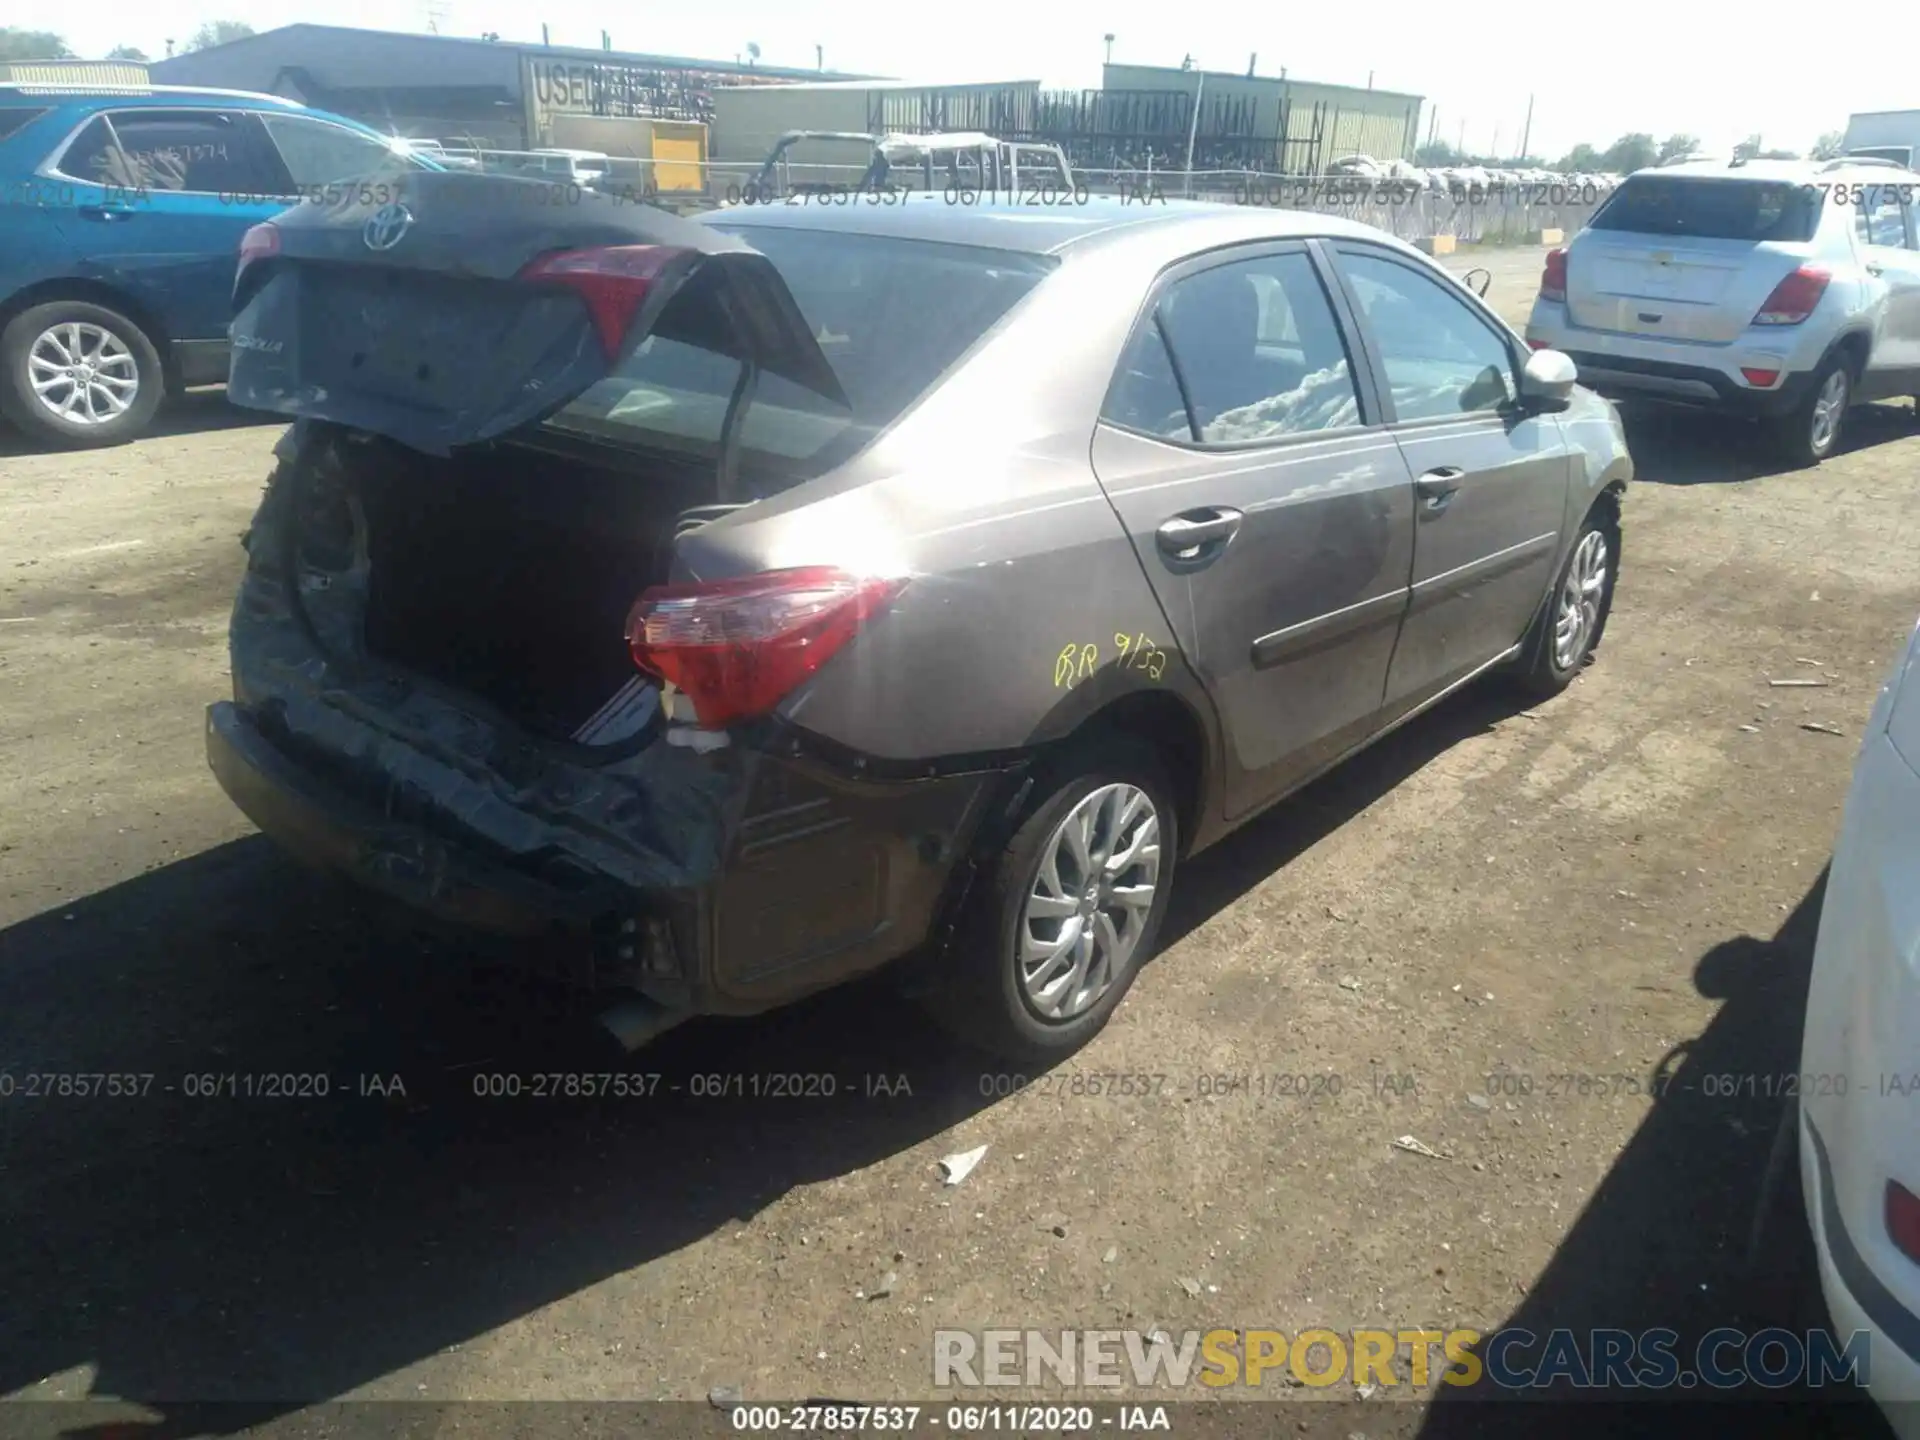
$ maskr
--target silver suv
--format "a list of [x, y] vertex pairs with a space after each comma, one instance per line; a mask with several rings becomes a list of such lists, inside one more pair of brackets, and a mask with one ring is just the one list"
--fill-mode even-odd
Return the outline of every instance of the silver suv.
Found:
[[1762, 420], [1782, 453], [1796, 464], [1815, 464], [1834, 451], [1849, 405], [1920, 393], [1920, 239], [1915, 227], [1920, 175], [1884, 162], [1850, 159], [1832, 162], [1694, 162], [1638, 172], [1626, 181], [1566, 248], [1550, 252], [1525, 337], [1531, 345], [1565, 352], [1577, 362], [1582, 382], [1602, 393], [1712, 407]]

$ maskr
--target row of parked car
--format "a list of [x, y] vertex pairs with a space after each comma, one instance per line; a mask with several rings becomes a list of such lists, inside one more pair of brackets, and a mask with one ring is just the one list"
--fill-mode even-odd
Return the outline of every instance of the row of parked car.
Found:
[[1413, 186], [1436, 193], [1500, 196], [1507, 193], [1542, 194], [1542, 199], [1565, 192], [1573, 202], [1592, 201], [1606, 195], [1620, 183], [1621, 176], [1595, 172], [1564, 173], [1537, 168], [1509, 168], [1470, 166], [1423, 168], [1403, 160], [1380, 161], [1365, 155], [1351, 155], [1332, 162], [1325, 171], [1329, 176], [1367, 179]]

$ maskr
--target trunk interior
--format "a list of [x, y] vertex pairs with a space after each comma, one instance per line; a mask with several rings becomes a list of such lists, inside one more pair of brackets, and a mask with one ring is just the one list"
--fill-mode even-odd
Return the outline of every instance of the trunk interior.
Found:
[[[370, 654], [486, 699], [529, 729], [546, 736], [571, 736], [637, 675], [623, 638], [627, 614], [642, 590], [668, 577], [677, 519], [712, 499], [712, 464], [653, 463], [646, 472], [506, 442], [442, 460], [383, 441], [347, 448], [348, 468], [365, 520], [370, 569], [363, 639]], [[309, 553], [328, 524], [303, 518], [302, 531]]]

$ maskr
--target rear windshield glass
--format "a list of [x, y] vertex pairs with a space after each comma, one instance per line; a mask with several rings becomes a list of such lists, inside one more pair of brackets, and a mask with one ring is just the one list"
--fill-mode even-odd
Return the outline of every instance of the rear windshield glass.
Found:
[[1627, 179], [1589, 223], [1592, 229], [1646, 234], [1751, 241], [1803, 242], [1812, 238], [1818, 214], [1819, 193], [1811, 187], [1790, 182], [1640, 175]]
[[[856, 451], [924, 394], [962, 354], [1036, 285], [1057, 263], [1045, 257], [987, 249], [834, 232], [756, 228], [743, 236], [777, 267], [849, 398], [849, 409], [772, 374], [761, 374], [740, 423], [741, 449], [788, 462], [838, 460]], [[730, 395], [740, 377], [739, 361], [654, 335], [642, 343], [613, 374], [557, 413], [549, 425], [614, 438], [663, 440], [677, 448], [716, 451]]]

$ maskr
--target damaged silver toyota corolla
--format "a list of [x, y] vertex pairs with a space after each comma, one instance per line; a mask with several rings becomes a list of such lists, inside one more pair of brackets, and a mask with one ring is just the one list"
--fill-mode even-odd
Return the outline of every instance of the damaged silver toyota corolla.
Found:
[[952, 207], [937, 196], [868, 207], [750, 207], [695, 220], [508, 177], [427, 173], [393, 206], [300, 207], [246, 237], [237, 282], [231, 398], [294, 418], [252, 529], [230, 637], [234, 695], [207, 716], [211, 767], [240, 808], [291, 850], [443, 918], [567, 945], [612, 993], [629, 1044], [693, 1014], [749, 1014], [889, 963], [961, 1031], [1011, 1055], [1057, 1056], [1097, 1032], [1153, 949], [1177, 862], [1441, 696], [1494, 668], [1548, 693], [1569, 683], [1599, 642], [1612, 597], [1627, 460], [1614, 414], [1421, 256], [1375, 231], [1322, 216], [1198, 206]]

